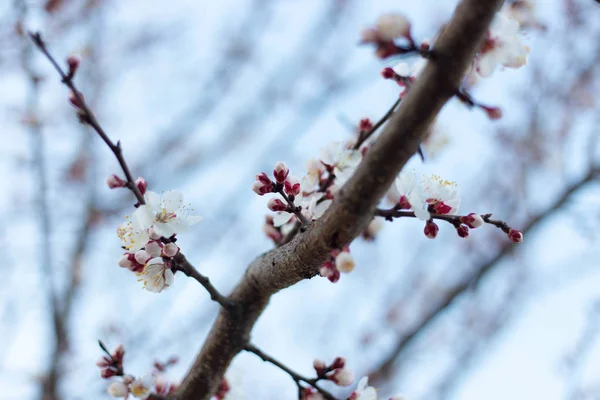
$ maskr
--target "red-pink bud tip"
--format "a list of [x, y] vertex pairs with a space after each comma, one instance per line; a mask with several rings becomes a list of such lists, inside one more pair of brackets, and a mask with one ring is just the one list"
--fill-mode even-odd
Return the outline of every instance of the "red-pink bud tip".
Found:
[[283, 183], [286, 179], [289, 173], [289, 169], [285, 163], [281, 161], [277, 162], [274, 168], [273, 174], [275, 178], [278, 183]]
[[390, 67], [385, 67], [381, 72], [381, 76], [385, 79], [393, 79], [397, 75], [394, 70]]
[[117, 176], [118, 175], [112, 174], [107, 180], [107, 184], [110, 189], [121, 188], [126, 186], [126, 181]]
[[435, 239], [437, 236], [439, 231], [439, 227], [438, 226], [435, 222], [431, 221], [427, 221], [424, 229], [424, 233], [427, 238], [431, 239]]
[[507, 234], [507, 235], [512, 242], [519, 243], [523, 242], [524, 238], [524, 236], [522, 232], [518, 230], [510, 228]]
[[469, 233], [469, 228], [465, 225], [460, 225], [460, 226], [456, 228], [458, 236], [462, 238], [464, 238], [468, 237]]

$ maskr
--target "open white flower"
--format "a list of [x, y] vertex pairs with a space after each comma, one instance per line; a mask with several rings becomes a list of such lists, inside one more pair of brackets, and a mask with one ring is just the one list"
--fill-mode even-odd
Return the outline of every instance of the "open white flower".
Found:
[[520, 26], [518, 21], [502, 13], [497, 13], [491, 25], [486, 39], [482, 48], [476, 58], [475, 63], [475, 69], [480, 76], [485, 77], [489, 77], [494, 71], [498, 64], [510, 68], [518, 68], [526, 64], [527, 58], [530, 48], [522, 43], [518, 33]]
[[158, 293], [167, 287], [172, 286], [174, 279], [174, 275], [170, 268], [165, 265], [164, 260], [160, 257], [156, 257], [151, 259], [146, 263], [142, 272], [138, 273], [139, 279], [144, 282], [144, 288], [149, 291]]
[[358, 150], [348, 149], [344, 142], [334, 142], [320, 150], [320, 160], [327, 165], [334, 167], [334, 172], [336, 176], [336, 184], [341, 185], [349, 178], [360, 163], [362, 159], [362, 153]]
[[131, 218], [127, 217], [127, 221], [121, 224], [117, 229], [117, 234], [126, 249], [131, 252], [136, 252], [145, 246], [149, 239], [149, 235], [147, 229], [145, 229], [136, 211]]
[[145, 399], [149, 397], [151, 393], [151, 389], [153, 385], [153, 381], [152, 376], [147, 375], [142, 378], [136, 378], [130, 385], [130, 390], [133, 395], [134, 396], [141, 399]]
[[428, 208], [432, 208], [435, 213], [453, 215], [457, 214], [461, 200], [458, 190], [457, 183], [445, 180], [436, 175], [431, 176], [423, 179], [424, 190], [427, 196], [426, 201]]
[[184, 205], [183, 200], [183, 195], [178, 191], [168, 191], [160, 195], [151, 191], [147, 191], [144, 197], [147, 204], [139, 206], [135, 213], [142, 226], [146, 229], [153, 227], [153, 231], [157, 234], [165, 237], [169, 237], [180, 232], [184, 232], [192, 225], [200, 221], [202, 217], [189, 215], [193, 211]]
[[[395, 187], [400, 196], [396, 201], [400, 203], [403, 207], [410, 206], [414, 212], [416, 217], [422, 220], [426, 220], [430, 218], [430, 216], [425, 207], [426, 199], [426, 195], [423, 190], [423, 186], [419, 183], [414, 172], [410, 173], [406, 172], [401, 172], [395, 181]], [[407, 201], [410, 204], [406, 204]]]
[[350, 395], [349, 400], [377, 400], [377, 393], [374, 387], [368, 386], [368, 377], [364, 376], [366, 377], [361, 378], [355, 391]]

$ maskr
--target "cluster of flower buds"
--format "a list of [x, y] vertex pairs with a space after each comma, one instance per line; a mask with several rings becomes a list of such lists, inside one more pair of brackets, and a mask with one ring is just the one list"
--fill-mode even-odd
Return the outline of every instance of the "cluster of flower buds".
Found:
[[[392, 56], [406, 53], [408, 49], [416, 50], [414, 41], [411, 35], [411, 24], [405, 16], [398, 14], [386, 14], [379, 17], [374, 27], [365, 29], [361, 32], [361, 43], [366, 44], [371, 44], [375, 45], [376, 49], [375, 53], [378, 58], [384, 59]], [[398, 46], [394, 41], [399, 39], [405, 39], [408, 43], [407, 47]]]
[[[160, 195], [151, 191], [147, 191], [147, 182], [139, 177], [134, 183], [144, 197], [145, 204], [138, 204], [136, 209], [131, 218], [127, 217], [127, 221], [120, 225], [117, 230], [117, 234], [123, 243], [123, 247], [126, 251], [117, 262], [119, 266], [133, 271], [144, 284], [144, 288], [153, 292], [159, 292], [173, 284], [174, 276], [172, 269], [173, 258], [181, 251], [176, 244], [176, 234], [187, 231], [189, 227], [200, 221], [200, 217], [190, 215], [192, 210], [183, 204], [183, 195], [177, 191], [167, 191]], [[124, 187], [127, 183], [113, 174], [108, 180], [109, 187]]]
[[96, 363], [100, 370], [101, 377], [107, 379], [114, 376], [119, 376], [123, 375], [123, 359], [125, 352], [124, 345], [119, 345], [111, 352], [101, 357]]
[[[153, 393], [164, 396], [174, 393], [177, 389], [178, 385], [168, 380], [161, 374], [167, 366], [174, 364], [177, 361], [173, 358], [165, 363], [155, 363], [156, 373], [142, 377], [136, 377], [124, 373], [123, 364], [123, 359], [125, 352], [123, 345], [119, 345], [116, 349], [100, 358], [95, 364], [101, 369], [101, 374], [102, 378], [109, 379], [113, 377], [120, 377], [120, 380], [112, 380], [107, 389], [108, 394], [112, 397], [117, 398], [128, 398], [130, 394], [137, 398], [146, 399]], [[106, 351], [104, 345], [100, 343], [102, 348]]]
[[349, 273], [353, 271], [356, 265], [354, 259], [350, 253], [350, 248], [347, 246], [340, 250], [338, 248], [331, 251], [328, 258], [321, 266], [319, 270], [320, 275], [329, 279], [331, 283], [336, 283], [340, 278], [341, 273]]
[[348, 386], [352, 384], [354, 380], [353, 373], [345, 367], [346, 361], [344, 357], [336, 357], [334, 361], [328, 366], [324, 361], [318, 359], [314, 359], [313, 366], [317, 374], [317, 381], [322, 379], [331, 381], [339, 386]]

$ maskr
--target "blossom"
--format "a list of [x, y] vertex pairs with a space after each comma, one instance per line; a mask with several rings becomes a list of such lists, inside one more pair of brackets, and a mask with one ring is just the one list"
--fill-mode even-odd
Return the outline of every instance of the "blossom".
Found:
[[156, 257], [151, 259], [146, 263], [142, 272], [138, 273], [139, 279], [144, 282], [144, 288], [149, 291], [154, 292], [160, 292], [167, 287], [172, 286], [174, 279], [174, 275], [170, 268], [165, 263], [161, 257]]
[[362, 159], [362, 153], [358, 150], [348, 149], [345, 143], [341, 142], [333, 142], [321, 150], [320, 155], [320, 160], [326, 165], [333, 168], [336, 176], [338, 185], [342, 184], [351, 176], [355, 169], [360, 163]]
[[278, 161], [280, 162], [277, 162], [274, 168], [273, 174], [276, 179], [277, 183], [283, 183], [287, 177], [289, 173], [289, 169], [287, 165], [282, 161]]
[[117, 398], [127, 398], [129, 394], [129, 389], [127, 385], [123, 382], [121, 381], [113, 381], [115, 382], [111, 382], [111, 383], [107, 389], [108, 394], [112, 397]]
[[116, 175], [112, 174], [107, 180], [107, 185], [108, 185], [110, 189], [126, 187], [127, 182]]
[[128, 220], [117, 227], [117, 235], [121, 240], [125, 249], [132, 252], [136, 252], [145, 246], [149, 239], [149, 235], [147, 231], [144, 227], [142, 221], [138, 212], [139, 208], [138, 208], [131, 218], [126, 217]]
[[178, 191], [171, 190], [159, 195], [152, 191], [148, 191], [144, 196], [146, 204], [139, 206], [135, 213], [144, 229], [152, 227], [157, 234], [165, 237], [169, 237], [177, 233], [186, 231], [192, 225], [200, 221], [201, 217], [189, 215], [192, 210], [183, 205], [183, 195]]
[[379, 40], [384, 41], [392, 41], [397, 38], [402, 37], [410, 37], [410, 31], [411, 25], [407, 18], [401, 14], [389, 13], [380, 16], [376, 22], [375, 29], [378, 35]]
[[151, 376], [145, 376], [142, 378], [137, 378], [131, 382], [130, 387], [131, 392], [134, 396], [138, 398], [145, 399], [149, 397], [151, 393], [151, 388], [153, 384]]
[[355, 391], [350, 395], [349, 400], [377, 400], [377, 393], [374, 387], [368, 386], [368, 377], [363, 377], [359, 382], [357, 387]]
[[349, 273], [354, 270], [356, 264], [352, 256], [349, 252], [344, 251], [339, 253], [335, 259], [335, 263], [336, 267], [340, 272]]
[[339, 386], [348, 386], [352, 384], [354, 380], [353, 373], [349, 369], [345, 368], [336, 369], [332, 375], [327, 378]]
[[498, 64], [511, 68], [518, 68], [525, 65], [530, 49], [522, 43], [518, 35], [519, 26], [519, 22], [510, 16], [503, 13], [497, 13], [491, 25], [482, 48], [476, 57], [475, 62], [475, 69], [481, 77], [489, 77], [494, 71]]
[[439, 227], [438, 226], [435, 222], [431, 221], [427, 221], [424, 229], [424, 233], [427, 238], [432, 239], [436, 238], [439, 231]]
[[426, 201], [428, 208], [439, 214], [455, 215], [458, 211], [461, 200], [458, 191], [456, 183], [445, 180], [436, 175], [431, 176], [423, 179], [424, 191], [426, 195]]
[[395, 188], [400, 197], [397, 201], [398, 205], [403, 209], [412, 208], [416, 217], [422, 220], [428, 220], [430, 216], [428, 212], [423, 208], [426, 198], [422, 186], [418, 184], [415, 173], [411, 173], [401, 172], [395, 181]]
[[480, 215], [473, 213], [471, 213], [467, 215], [460, 218], [460, 222], [466, 225], [470, 228], [473, 229], [477, 228], [481, 226], [485, 223], [483, 219]]

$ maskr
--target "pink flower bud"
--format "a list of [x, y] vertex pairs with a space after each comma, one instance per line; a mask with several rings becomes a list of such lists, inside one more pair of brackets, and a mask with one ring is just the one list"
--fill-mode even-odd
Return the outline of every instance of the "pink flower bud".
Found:
[[335, 259], [335, 264], [337, 269], [341, 272], [345, 273], [349, 273], [353, 271], [356, 265], [354, 260], [351, 254], [347, 252], [341, 252]]
[[300, 183], [298, 179], [297, 178], [292, 176], [288, 176], [284, 183], [284, 189], [287, 194], [295, 196], [299, 194], [301, 189]]
[[152, 258], [158, 257], [161, 256], [163, 249], [165, 245], [161, 242], [157, 240], [153, 240], [149, 242], [145, 245], [145, 249], [148, 255]]
[[336, 357], [330, 367], [330, 368], [335, 369], [344, 368], [346, 363], [346, 359], [343, 357]]
[[123, 382], [121, 381], [113, 381], [109, 386], [107, 390], [108, 393], [111, 397], [116, 398], [127, 398], [129, 394], [129, 389], [127, 385]]
[[79, 98], [78, 98], [72, 90], [69, 94], [69, 102], [77, 109], [81, 109], [83, 105], [80, 101], [79, 99], [80, 98], [83, 99], [84, 99], [83, 95], [80, 91], [78, 94], [79, 94]]
[[480, 215], [473, 213], [471, 213], [465, 216], [461, 217], [460, 218], [460, 222], [461, 222], [466, 225], [470, 228], [473, 229], [477, 228], [481, 226], [485, 223], [483, 219]]
[[435, 222], [431, 221], [427, 221], [424, 229], [424, 233], [427, 238], [432, 239], [436, 238], [439, 231], [439, 227], [438, 226]]
[[376, 23], [376, 29], [381, 40], [386, 41], [392, 41], [397, 38], [402, 37], [410, 38], [410, 33], [411, 25], [407, 18], [400, 14], [386, 14], [379, 17]]
[[147, 261], [152, 258], [149, 253], [145, 250], [140, 250], [135, 253], [135, 261], [140, 264], [146, 264]]
[[507, 234], [509, 238], [512, 242], [519, 243], [523, 242], [524, 238], [524, 236], [522, 232], [518, 230], [510, 228]]
[[96, 361], [96, 365], [101, 368], [105, 368], [110, 366], [112, 363], [112, 362], [108, 357], [104, 356], [102, 356]]
[[100, 371], [100, 376], [105, 379], [111, 378], [112, 377], [116, 375], [116, 370], [113, 368], [105, 368]]
[[272, 183], [266, 184], [258, 180], [254, 182], [252, 186], [252, 190], [259, 195], [262, 196], [267, 193], [273, 192], [272, 191]]
[[173, 257], [179, 252], [180, 248], [174, 243], [167, 243], [162, 250], [163, 255], [167, 257]]
[[316, 358], [313, 362], [313, 366], [318, 376], [320, 376], [324, 374], [327, 368], [327, 367], [324, 361], [317, 359]]
[[400, 198], [400, 199], [397, 204], [400, 209], [409, 209], [411, 208], [411, 204], [409, 203], [408, 198], [404, 195], [403, 194]]
[[372, 130], [373, 126], [372, 122], [367, 118], [363, 119], [361, 119], [359, 125], [359, 131], [362, 132], [367, 132], [371, 130]]
[[487, 115], [490, 120], [497, 120], [501, 118], [502, 118], [502, 112], [500, 108], [496, 107], [491, 107], [480, 105], [480, 107]]
[[375, 29], [369, 28], [361, 31], [361, 36], [360, 43], [374, 43], [379, 41], [380, 40], [378, 34], [378, 33]]
[[147, 181], [143, 178], [142, 177], [138, 177], [135, 181], [135, 184], [142, 195], [143, 195], [147, 192], [146, 191], [148, 185]]
[[262, 228], [263, 232], [271, 239], [276, 243], [279, 243], [283, 238], [283, 234], [276, 228], [271, 224], [265, 223]]
[[256, 180], [264, 184], [264, 185], [268, 185], [272, 184], [271, 180], [269, 178], [266, 173], [262, 172], [262, 173], [256, 175]]
[[391, 79], [395, 78], [397, 74], [396, 73], [391, 67], [385, 67], [381, 72], [381, 76], [385, 79]]
[[134, 265], [134, 264], [131, 259], [130, 261], [129, 254], [130, 253], [124, 253], [120, 258], [118, 262], [118, 265], [123, 268], [132, 269], [132, 268]]
[[154, 227], [155, 226], [151, 226], [148, 231], [149, 235], [149, 238], [153, 240], [159, 240], [162, 236], [156, 232], [156, 231]]
[[78, 56], [74, 55], [70, 55], [67, 59], [66, 62], [68, 66], [68, 75], [72, 77], [75, 75], [80, 64], [81, 60]]
[[107, 184], [110, 189], [126, 187], [126, 181], [114, 174], [107, 179]]
[[460, 225], [460, 226], [456, 228], [458, 236], [462, 238], [465, 238], [469, 236], [469, 228], [465, 225]]
[[424, 52], [429, 51], [430, 47], [430, 42], [427, 40], [423, 40], [420, 45], [419, 48], [421, 52]]
[[289, 168], [284, 162], [280, 161], [278, 162], [277, 162], [274, 168], [273, 174], [275, 178], [278, 183], [283, 183], [287, 177], [289, 173]]
[[282, 201], [281, 200], [276, 198], [273, 198], [268, 201], [267, 206], [271, 211], [275, 211], [276, 212], [280, 211], [284, 211], [287, 209], [287, 205]]
[[353, 373], [349, 369], [343, 368], [339, 368], [341, 369], [336, 369], [332, 375], [327, 378], [332, 381], [336, 384], [340, 386], [348, 386], [352, 384], [354, 380]]
[[124, 354], [125, 352], [124, 346], [121, 344], [120, 344], [112, 351], [111, 355], [114, 361], [118, 363], [122, 363]]

